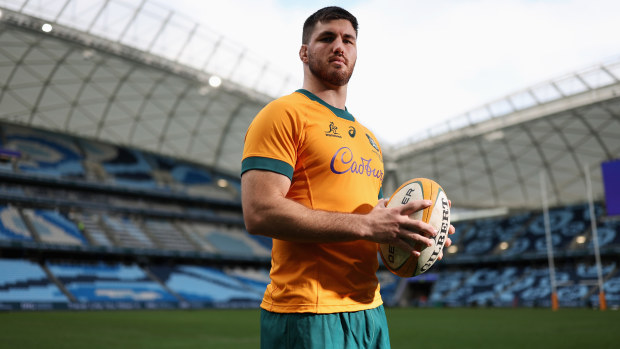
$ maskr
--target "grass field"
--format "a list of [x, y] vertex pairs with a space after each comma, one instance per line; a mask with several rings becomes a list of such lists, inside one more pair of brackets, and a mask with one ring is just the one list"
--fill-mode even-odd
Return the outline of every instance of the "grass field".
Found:
[[[90, 349], [105, 348], [150, 348], [259, 348], [259, 310], [208, 310], [180, 311], [24, 312], [0, 313], [0, 348], [22, 349], [37, 348], [86, 348]], [[556, 312], [546, 309], [387, 309], [392, 348], [582, 348], [620, 348], [620, 311], [603, 312], [587, 309], [561, 309]]]

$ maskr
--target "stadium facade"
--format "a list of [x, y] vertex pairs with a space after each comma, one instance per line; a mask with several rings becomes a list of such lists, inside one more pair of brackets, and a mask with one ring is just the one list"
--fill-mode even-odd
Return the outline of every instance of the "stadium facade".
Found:
[[[268, 278], [270, 240], [251, 236], [244, 230], [240, 202], [239, 168], [244, 133], [256, 112], [277, 95], [297, 87], [293, 78], [280, 73], [239, 46], [183, 16], [149, 1], [132, 4], [122, 1], [97, 2], [66, 0], [45, 2], [5, 1], [0, 3], [0, 267], [0, 309], [99, 309], [257, 306]], [[620, 306], [620, 222], [606, 214], [600, 163], [620, 158], [620, 60], [613, 60], [514, 93], [454, 119], [419, 138], [385, 150], [387, 174], [384, 192], [389, 192], [409, 177], [430, 177], [442, 184], [456, 208], [457, 234], [445, 260], [419, 278], [398, 279], [382, 268], [379, 272], [384, 298], [389, 305], [440, 305], [549, 306], [551, 292], [545, 223], [551, 221], [551, 241], [556, 258], [559, 301], [562, 306], [598, 305], [597, 271], [602, 271], [609, 306]], [[597, 227], [602, 263], [600, 270], [594, 265], [592, 226]], [[594, 206], [589, 208], [584, 178], [591, 177]], [[546, 184], [547, 196], [541, 194], [541, 180]], [[543, 198], [551, 208], [542, 213]]]

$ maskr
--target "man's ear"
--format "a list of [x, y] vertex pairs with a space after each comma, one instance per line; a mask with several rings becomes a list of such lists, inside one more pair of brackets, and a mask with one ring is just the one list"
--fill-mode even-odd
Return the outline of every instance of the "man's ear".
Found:
[[300, 49], [299, 52], [299, 56], [302, 62], [307, 63], [308, 61], [308, 56], [307, 54], [308, 50], [308, 46], [304, 44], [302, 44]]

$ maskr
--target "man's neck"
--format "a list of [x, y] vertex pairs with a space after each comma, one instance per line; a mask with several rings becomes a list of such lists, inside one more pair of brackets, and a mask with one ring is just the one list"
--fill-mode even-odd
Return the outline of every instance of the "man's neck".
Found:
[[347, 92], [347, 85], [341, 86], [335, 86], [327, 85], [321, 82], [314, 79], [304, 79], [303, 87], [302, 88], [312, 93], [327, 103], [336, 108], [345, 110]]

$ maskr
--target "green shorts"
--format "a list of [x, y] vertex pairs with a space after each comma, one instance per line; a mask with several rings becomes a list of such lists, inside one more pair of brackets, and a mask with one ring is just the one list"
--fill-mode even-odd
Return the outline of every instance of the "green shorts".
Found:
[[261, 309], [261, 348], [266, 349], [291, 348], [315, 349], [341, 349], [368, 348], [385, 349], [390, 348], [389, 335], [385, 312], [382, 305], [376, 308], [363, 311], [326, 314], [300, 313], [274, 313]]

